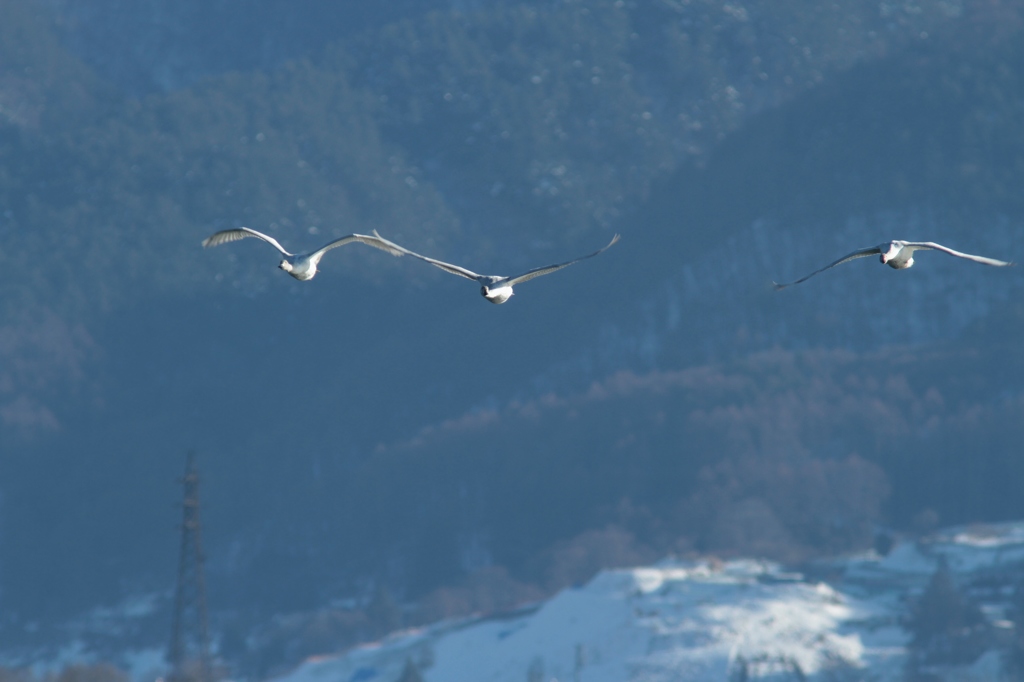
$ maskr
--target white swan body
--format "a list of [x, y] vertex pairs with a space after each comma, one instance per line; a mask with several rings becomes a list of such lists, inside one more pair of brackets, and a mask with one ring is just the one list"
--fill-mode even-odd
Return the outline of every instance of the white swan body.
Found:
[[848, 261], [877, 254], [880, 258], [880, 262], [896, 269], [906, 269], [912, 267], [915, 262], [913, 256], [914, 252], [921, 250], [937, 250], [957, 257], [992, 266], [1012, 266], [1014, 263], [986, 257], [963, 253], [933, 242], [914, 242], [899, 240], [893, 240], [876, 246], [857, 250], [793, 282], [782, 284], [773, 282], [776, 289], [780, 289], [803, 282], [817, 274]]
[[556, 271], [578, 262], [598, 255], [613, 245], [621, 238], [617, 233], [606, 246], [592, 253], [567, 262], [536, 268], [514, 277], [480, 275], [463, 267], [447, 263], [418, 254], [385, 239], [374, 230], [374, 236], [380, 240], [388, 248], [396, 250], [431, 264], [447, 272], [475, 281], [480, 284], [480, 293], [488, 301], [495, 304], [501, 304], [507, 301], [514, 295], [513, 287], [518, 284]]
[[246, 227], [219, 231], [202, 241], [203, 248], [208, 248], [250, 237], [259, 239], [271, 245], [279, 251], [283, 257], [278, 267], [296, 279], [302, 281], [309, 281], [317, 274], [319, 263], [325, 253], [339, 246], [354, 242], [359, 242], [385, 251], [395, 256], [405, 255], [403, 251], [393, 247], [386, 241], [374, 236], [353, 234], [333, 240], [317, 250], [306, 254], [293, 254], [284, 249], [274, 238]]

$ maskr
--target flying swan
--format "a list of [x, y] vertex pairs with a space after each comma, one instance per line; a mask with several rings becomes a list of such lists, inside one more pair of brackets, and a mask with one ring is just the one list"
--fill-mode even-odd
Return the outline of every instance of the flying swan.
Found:
[[495, 304], [502, 304], [514, 295], [513, 286], [544, 275], [549, 274], [578, 262], [598, 255], [608, 249], [620, 239], [620, 235], [616, 234], [606, 246], [595, 252], [563, 263], [536, 268], [513, 277], [480, 275], [465, 268], [447, 263], [424, 256], [408, 250], [381, 237], [375, 230], [373, 234], [386, 245], [403, 253], [424, 261], [450, 273], [475, 281], [480, 284], [480, 293], [488, 301]]
[[938, 250], [954, 256], [993, 266], [1009, 266], [1013, 263], [985, 257], [963, 253], [933, 242], [911, 242], [899, 240], [894, 240], [876, 246], [857, 250], [802, 278], [786, 284], [773, 283], [777, 290], [803, 282], [817, 274], [836, 266], [849, 261], [873, 255], [880, 254], [881, 263], [886, 264], [895, 269], [903, 269], [910, 268], [914, 263], [913, 252], [920, 250]]
[[303, 281], [311, 280], [317, 273], [318, 264], [325, 253], [334, 248], [356, 241], [388, 252], [395, 256], [402, 256], [404, 251], [377, 237], [358, 234], [352, 234], [332, 241], [315, 251], [304, 254], [293, 254], [284, 249], [274, 238], [247, 227], [219, 231], [202, 241], [203, 248], [208, 248], [250, 237], [261, 239], [276, 248], [284, 257], [278, 267], [297, 279]]

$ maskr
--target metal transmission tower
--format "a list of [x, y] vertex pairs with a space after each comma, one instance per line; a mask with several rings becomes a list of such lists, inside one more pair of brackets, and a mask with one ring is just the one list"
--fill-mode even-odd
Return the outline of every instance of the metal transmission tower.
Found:
[[201, 532], [199, 494], [199, 476], [195, 464], [194, 453], [189, 452], [187, 459], [185, 475], [181, 480], [184, 491], [182, 506], [183, 514], [179, 565], [175, 598], [172, 634], [168, 656], [171, 667], [167, 682], [211, 682], [211, 672], [205, 586]]

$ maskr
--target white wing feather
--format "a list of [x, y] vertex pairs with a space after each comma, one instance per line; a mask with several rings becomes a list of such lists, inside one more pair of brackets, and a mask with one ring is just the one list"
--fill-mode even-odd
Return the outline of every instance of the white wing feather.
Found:
[[906, 247], [912, 251], [925, 249], [930, 250], [936, 250], [958, 257], [993, 266], [1012, 266], [1014, 263], [981, 256], [963, 253], [933, 242], [906, 242]]
[[202, 244], [204, 248], [208, 248], [250, 237], [254, 237], [262, 240], [272, 245], [282, 254], [289, 257], [294, 255], [285, 250], [276, 239], [252, 229], [245, 227], [220, 231], [203, 240]]
[[394, 256], [400, 256], [404, 255], [404, 250], [391, 243], [381, 238], [367, 235], [357, 234], [352, 234], [337, 239], [330, 242], [311, 254], [309, 258], [319, 261], [323, 254], [330, 250], [349, 243], [356, 241], [387, 252]]
[[801, 283], [814, 276], [824, 271], [836, 266], [852, 260], [882, 253], [881, 252], [881, 247], [877, 246], [858, 250], [840, 258], [825, 266], [793, 282], [782, 284], [772, 281], [776, 290], [780, 290], [786, 287]]
[[411, 251], [392, 242], [380, 236], [378, 232], [374, 229], [374, 235], [383, 245], [377, 248], [385, 248], [389, 250], [396, 250], [403, 254], [411, 256], [431, 264], [449, 273], [464, 277], [471, 280], [479, 281], [484, 277], [465, 268], [427, 257]]
[[610, 242], [604, 247], [590, 254], [563, 263], [536, 268], [515, 277], [509, 278], [508, 283], [509, 286], [514, 286], [520, 283], [528, 281], [534, 278], [549, 274], [578, 262], [598, 255], [606, 250], [616, 243], [620, 238], [620, 234], [615, 234]]

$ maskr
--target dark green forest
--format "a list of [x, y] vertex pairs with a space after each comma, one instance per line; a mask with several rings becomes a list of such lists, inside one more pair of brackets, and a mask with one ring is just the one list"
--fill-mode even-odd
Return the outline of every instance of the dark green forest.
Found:
[[[884, 216], [924, 215], [969, 251], [990, 225], [1003, 225], [1019, 245], [1024, 217], [1024, 9], [1012, 2], [833, 3], [630, 0], [483, 3], [461, 11], [433, 9], [321, 41], [313, 51], [221, 69], [216, 57], [183, 68], [173, 88], [139, 89], [141, 75], [70, 40], [60, 16], [29, 0], [0, 0], [0, 601], [14, 623], [61, 618], [139, 592], [165, 590], [173, 579], [175, 488], [186, 448], [197, 448], [203, 473], [212, 610], [227, 654], [261, 672], [321, 648], [378, 636], [392, 623], [507, 609], [587, 579], [599, 569], [676, 555], [763, 556], [791, 563], [870, 547], [881, 532], [913, 536], [946, 524], [1024, 517], [1024, 356], [1020, 273], [981, 273], [1001, 293], [972, 300], [955, 264], [944, 292], [956, 304], [924, 342], [900, 332], [901, 307], [927, 289], [928, 265], [844, 290], [806, 288], [768, 299], [769, 281], [807, 265], [762, 258], [757, 287], [723, 293], [714, 319], [672, 319], [662, 298], [703, 259], [751, 249], [752, 224], [779, 238], [822, 237], [815, 259], [833, 259], [831, 235], [852, 219], [882, 224]], [[332, 251], [315, 283], [287, 282], [269, 251], [248, 242], [203, 252], [199, 242], [215, 230], [243, 225], [265, 231], [298, 250], [348, 233], [377, 231], [411, 248], [472, 267], [517, 270], [597, 248], [615, 231], [624, 236], [616, 248], [491, 310], [465, 284], [410, 261], [348, 248]], [[310, 611], [341, 597], [363, 604], [259, 631], [261, 658], [245, 642], [269, 614]], [[860, 262], [821, 286], [878, 276], [878, 265]], [[693, 298], [718, 296], [736, 272], [729, 265]], [[866, 291], [892, 305], [856, 308], [855, 296]], [[851, 309], [866, 322], [856, 336], [846, 334]], [[163, 637], [156, 617], [139, 637]]]
[[[705, 1], [684, 10], [669, 3], [577, 2], [499, 5], [467, 14], [435, 12], [337, 43], [320, 54], [267, 71], [235, 72], [205, 79], [192, 88], [137, 99], [119, 94], [61, 46], [44, 13], [26, 0], [5, 0], [2, 58], [4, 77], [2, 190], [9, 238], [5, 266], [20, 294], [36, 296], [18, 307], [44, 307], [82, 317], [160, 293], [184, 294], [212, 285], [189, 267], [195, 239], [216, 228], [243, 223], [287, 236], [381, 229], [414, 242], [427, 234], [439, 250], [470, 229], [477, 243], [461, 256], [487, 256], [496, 229], [529, 238], [576, 244], [581, 232], [618, 225], [623, 211], [641, 205], [655, 187], [691, 185], [678, 175], [705, 170], [711, 150], [729, 166], [729, 184], [742, 189], [747, 203], [759, 195], [799, 207], [803, 193], [848, 213], [920, 200], [1013, 208], [1021, 162], [1015, 129], [1017, 41], [990, 33], [1010, 30], [996, 10], [980, 8], [954, 36], [944, 2], [882, 17], [855, 1], [808, 13], [796, 4], [787, 12], [754, 6], [739, 13]], [[252, 287], [262, 268], [232, 269], [228, 255], [220, 260], [221, 286]], [[28, 264], [45, 252], [69, 271], [43, 274]], [[823, 160], [850, 172], [818, 190]], [[849, 142], [846, 127], [876, 146], [832, 149]], [[344, 269], [372, 279], [374, 270], [349, 257]], [[937, 34], [906, 47], [904, 35], [931, 29]], [[725, 138], [762, 109], [754, 130]], [[809, 89], [797, 112], [780, 104]], [[894, 129], [879, 104], [906, 122]], [[845, 73], [866, 54], [883, 57]], [[831, 200], [839, 192], [857, 196], [848, 203]], [[822, 125], [838, 108], [844, 118]], [[814, 87], [833, 74], [840, 82]]]

